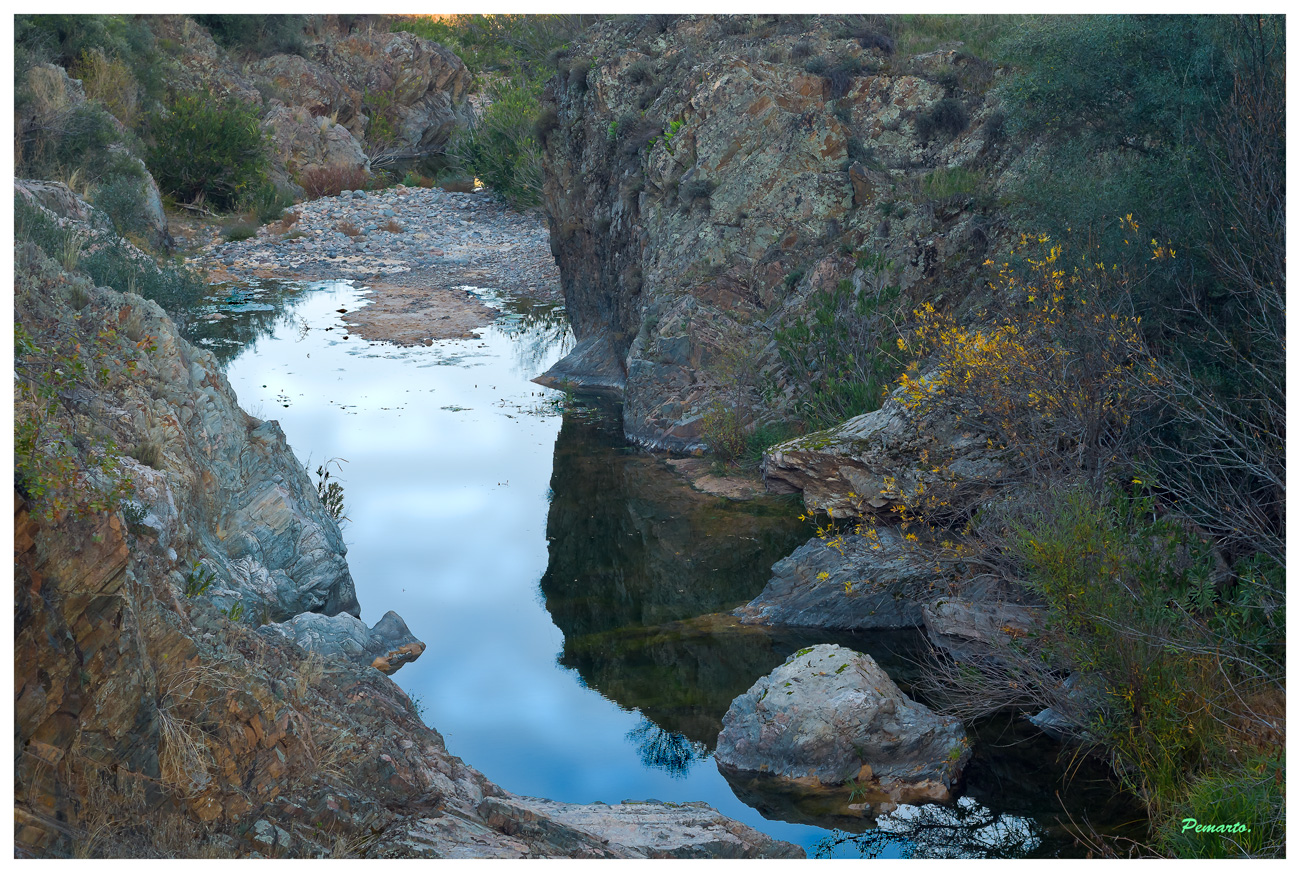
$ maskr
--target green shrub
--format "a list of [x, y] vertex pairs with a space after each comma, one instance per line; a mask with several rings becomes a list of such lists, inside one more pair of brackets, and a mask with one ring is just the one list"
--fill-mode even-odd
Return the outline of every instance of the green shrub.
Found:
[[261, 56], [279, 53], [301, 54], [306, 46], [303, 30], [308, 18], [303, 15], [261, 14], [207, 14], [194, 16], [195, 20], [206, 28], [216, 42], [224, 48], [240, 50], [253, 55]]
[[809, 298], [805, 316], [787, 320], [775, 333], [778, 354], [796, 386], [797, 413], [810, 430], [820, 429], [879, 408], [901, 363], [890, 344], [889, 305], [899, 298], [899, 287], [891, 281], [892, 264], [869, 256], [863, 260], [865, 279], [856, 292], [850, 280], [840, 281], [834, 289], [818, 291]]
[[[183, 321], [187, 312], [203, 299], [208, 287], [202, 278], [184, 268], [160, 265], [135, 253], [129, 245], [120, 240], [99, 244], [88, 254], [80, 254], [76, 268], [91, 277], [96, 284], [110, 287], [122, 292], [131, 291], [159, 303], [178, 321]], [[16, 196], [14, 201], [15, 239], [32, 241], [50, 257], [59, 261], [77, 235], [74, 230], [62, 228], [20, 196]]]
[[221, 101], [213, 95], [192, 94], [178, 97], [167, 112], [152, 115], [148, 123], [153, 144], [149, 150], [146, 162], [163, 192], [186, 202], [205, 202], [218, 209], [230, 210], [248, 198], [256, 196], [267, 186], [268, 146], [254, 109], [236, 101]]
[[226, 228], [223, 235], [227, 242], [233, 242], [245, 240], [255, 237], [257, 235], [258, 225], [250, 222], [240, 222]]
[[[1101, 497], [1075, 489], [1012, 525], [1011, 549], [1024, 566], [1026, 585], [1047, 604], [1047, 629], [1040, 644], [1049, 661], [1084, 677], [1095, 713], [1086, 728], [1113, 756], [1120, 779], [1146, 803], [1156, 821], [1158, 839], [1165, 847], [1194, 856], [1240, 855], [1249, 849], [1279, 851], [1280, 789], [1273, 780], [1282, 734], [1275, 728], [1284, 698], [1281, 688], [1285, 640], [1284, 608], [1260, 581], [1246, 573], [1231, 585], [1218, 578], [1211, 546], [1180, 521], [1157, 514], [1154, 500], [1140, 491], [1127, 495], [1115, 490]], [[1219, 837], [1184, 833], [1179, 822], [1187, 816], [1209, 823], [1246, 822], [1254, 830], [1236, 846]]]
[[916, 120], [916, 130], [920, 138], [928, 141], [938, 134], [957, 136], [969, 126], [969, 115], [963, 102], [956, 98], [947, 97], [938, 101], [926, 111], [920, 114]]
[[745, 454], [748, 444], [745, 427], [741, 414], [734, 408], [726, 405], [719, 401], [714, 401], [703, 414], [701, 437], [710, 453], [720, 461], [729, 462], [741, 457]]
[[536, 133], [542, 87], [541, 81], [517, 76], [512, 79], [495, 82], [489, 89], [492, 102], [474, 124], [457, 132], [448, 146], [448, 152], [465, 170], [484, 182], [498, 195], [517, 207], [530, 207], [540, 202], [542, 181], [541, 148]]
[[936, 169], [923, 178], [921, 187], [924, 195], [933, 200], [943, 201], [952, 198], [983, 195], [987, 191], [988, 183], [982, 173], [958, 167]]

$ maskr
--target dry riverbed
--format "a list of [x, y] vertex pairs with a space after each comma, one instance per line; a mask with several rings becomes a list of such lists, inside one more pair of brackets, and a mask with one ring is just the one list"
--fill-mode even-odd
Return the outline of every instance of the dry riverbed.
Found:
[[498, 314], [465, 289], [482, 288], [545, 300], [560, 299], [558, 270], [551, 255], [546, 224], [540, 213], [521, 214], [510, 210], [484, 192], [468, 194], [398, 186], [374, 192], [348, 192], [299, 204], [286, 211], [284, 219], [261, 228], [253, 239], [226, 243], [208, 222], [180, 221], [180, 231], [191, 250], [189, 262], [207, 270], [212, 281], [247, 281], [263, 278], [298, 280], [352, 279], [369, 290], [370, 304], [346, 314], [345, 320], [361, 337], [404, 345], [430, 344], [435, 340], [470, 337]]

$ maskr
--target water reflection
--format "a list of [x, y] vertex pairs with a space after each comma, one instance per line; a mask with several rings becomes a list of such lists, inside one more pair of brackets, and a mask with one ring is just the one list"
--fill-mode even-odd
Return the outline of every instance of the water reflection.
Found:
[[875, 829], [856, 834], [838, 832], [818, 846], [815, 857], [844, 857], [846, 848], [854, 850], [860, 858], [878, 858], [886, 855], [894, 856], [901, 841], [907, 846], [904, 857], [937, 859], [976, 858], [1022, 858], [1030, 856], [1042, 844], [1041, 829], [1031, 819], [1011, 814], [994, 812], [967, 795], [959, 799], [954, 806], [927, 805], [921, 806], [905, 805], [879, 818]]
[[628, 733], [626, 738], [635, 745], [643, 765], [665, 771], [676, 778], [685, 778], [694, 763], [711, 756], [711, 750], [701, 742], [691, 740], [680, 734], [667, 731], [649, 719], [645, 719]]
[[253, 283], [230, 283], [212, 286], [202, 302], [186, 320], [183, 332], [186, 339], [211, 351], [223, 367], [236, 357], [244, 348], [261, 338], [273, 336], [279, 327], [295, 320], [290, 313], [293, 304], [320, 287], [319, 283], [306, 283], [263, 279]]

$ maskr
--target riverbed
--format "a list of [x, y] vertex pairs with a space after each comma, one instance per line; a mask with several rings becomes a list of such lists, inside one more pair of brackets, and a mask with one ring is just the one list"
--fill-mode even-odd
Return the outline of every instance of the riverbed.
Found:
[[[804, 645], [836, 641], [871, 654], [906, 688], [919, 652], [919, 635], [909, 631], [853, 635], [743, 628], [726, 615], [763, 589], [770, 566], [810, 536], [790, 499], [729, 500], [696, 492], [660, 458], [624, 443], [617, 403], [563, 394], [531, 383], [572, 345], [561, 307], [478, 287], [456, 289], [503, 314], [475, 337], [400, 347], [351, 332], [348, 316], [366, 304], [361, 283], [333, 282], [252, 284], [215, 293], [208, 310], [226, 317], [197, 323], [193, 336], [220, 354], [242, 406], [257, 416], [279, 421], [298, 457], [311, 472], [326, 468], [344, 486], [348, 559], [367, 623], [394, 609], [429, 648], [394, 677], [455, 753], [508, 791], [569, 802], [702, 801], [770, 835], [805, 846], [810, 856], [1007, 855], [1070, 852], [1056, 825], [1050, 789], [1060, 773], [1044, 756], [1043, 738], [1010, 723], [984, 727], [962, 806], [904, 810], [880, 829], [852, 838], [836, 829], [854, 823], [815, 817], [723, 778], [711, 757], [722, 715], [733, 698]], [[922, 846], [916, 834], [947, 834]]]

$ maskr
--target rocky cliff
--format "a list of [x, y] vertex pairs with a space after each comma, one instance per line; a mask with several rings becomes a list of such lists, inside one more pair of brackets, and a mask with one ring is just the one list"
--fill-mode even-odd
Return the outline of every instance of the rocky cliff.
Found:
[[[801, 851], [724, 818], [706, 806], [658, 804], [569, 805], [512, 796], [454, 757], [401, 690], [385, 676], [424, 650], [392, 612], [370, 629], [354, 617], [359, 609], [339, 530], [277, 425], [244, 414], [212, 357], [179, 337], [172, 321], [152, 301], [95, 284], [77, 270], [75, 249], [54, 262], [36, 243], [21, 238], [15, 247], [15, 853], [22, 857], [321, 857], [513, 857], [536, 856], [639, 857], [797, 856]], [[20, 197], [48, 220], [79, 232], [87, 251], [105, 243], [93, 209], [63, 187], [24, 185]]]
[[[577, 346], [545, 379], [624, 391], [626, 436], [646, 445], [686, 450], [701, 446], [704, 415], [725, 390], [753, 409], [755, 419], [787, 416], [795, 406], [797, 386], [778, 359], [774, 330], [807, 317], [810, 296], [847, 280], [859, 286], [865, 277], [857, 258], [865, 253], [892, 264], [890, 277], [907, 300], [962, 298], [997, 229], [985, 195], [1000, 163], [1001, 114], [986, 96], [996, 71], [954, 47], [907, 59], [895, 55], [889, 38], [826, 18], [755, 16], [645, 16], [601, 23], [559, 60], [560, 72], [548, 84], [540, 131], [545, 137], [545, 206]], [[736, 377], [738, 368], [757, 374], [746, 383]]]

